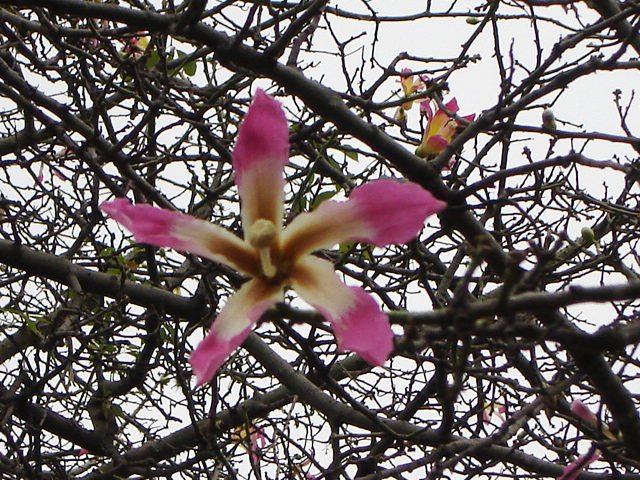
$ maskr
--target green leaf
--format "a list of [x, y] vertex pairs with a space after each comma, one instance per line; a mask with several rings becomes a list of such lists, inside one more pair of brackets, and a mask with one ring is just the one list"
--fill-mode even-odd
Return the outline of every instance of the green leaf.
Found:
[[107, 268], [105, 272], [106, 274], [118, 277], [120, 277], [122, 273], [122, 271], [120, 268], [112, 267], [111, 268]]
[[372, 262], [373, 260], [372, 250], [370, 246], [366, 245], [367, 246], [364, 246], [361, 252], [362, 257], [368, 261]]
[[306, 198], [304, 196], [300, 196], [298, 200], [295, 203], [294, 209], [298, 212], [302, 212], [305, 211], [308, 203]]
[[161, 327], [160, 332], [160, 337], [163, 342], [171, 342], [173, 339], [175, 332], [174, 328], [170, 325], [166, 324]]
[[372, 247], [368, 244], [361, 244], [360, 249], [356, 248], [357, 246], [357, 242], [343, 242], [339, 244], [338, 253], [343, 255], [351, 253], [358, 251], [361, 257], [369, 261], [373, 261]]
[[345, 153], [345, 156], [353, 160], [358, 160], [358, 152], [354, 150], [347, 150], [343, 153]]
[[356, 243], [351, 241], [349, 242], [343, 242], [339, 244], [338, 252], [341, 254], [346, 254], [353, 250], [353, 248], [355, 244]]
[[326, 159], [329, 164], [334, 168], [339, 171], [343, 171], [342, 170], [340, 166], [331, 156], [327, 156]]
[[160, 62], [161, 57], [160, 57], [159, 53], [155, 50], [153, 50], [149, 55], [146, 62], [146, 67], [147, 69], [151, 69]]
[[111, 408], [111, 412], [109, 413], [115, 417], [125, 418], [125, 413], [119, 405], [113, 405], [112, 403]]
[[191, 76], [195, 75], [197, 69], [197, 65], [195, 61], [191, 61], [186, 63], [183, 67], [183, 71], [187, 76]]
[[311, 204], [310, 209], [313, 210], [317, 208], [320, 204], [329, 199], [333, 197], [338, 192], [334, 191], [326, 191], [328, 192], [324, 192], [320, 193], [316, 196]]
[[116, 252], [114, 248], [110, 247], [104, 247], [100, 252], [100, 257], [110, 257], [114, 255], [115, 255]]
[[25, 324], [28, 330], [30, 330], [32, 333], [39, 334], [38, 326], [38, 322], [32, 320], [27, 318], [25, 321]]

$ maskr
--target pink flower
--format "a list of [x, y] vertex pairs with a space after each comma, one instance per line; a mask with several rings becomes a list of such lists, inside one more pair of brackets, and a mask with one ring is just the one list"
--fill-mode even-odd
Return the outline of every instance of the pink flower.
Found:
[[[438, 109], [434, 115], [429, 99], [420, 103], [420, 107], [427, 117], [427, 125], [425, 129], [421, 143], [416, 150], [416, 155], [423, 157], [440, 154], [447, 147], [452, 140], [458, 128], [461, 124], [442, 109]], [[454, 98], [444, 105], [447, 111], [455, 115], [459, 109], [456, 99]], [[471, 121], [475, 120], [475, 114], [462, 117], [464, 120]]]
[[241, 216], [244, 229], [244, 240], [216, 225], [190, 216], [146, 205], [131, 205], [127, 199], [117, 199], [100, 206], [106, 213], [133, 233], [137, 241], [186, 251], [226, 264], [251, 277], [229, 300], [216, 319], [206, 337], [191, 354], [190, 361], [199, 385], [208, 382], [227, 358], [244, 340], [261, 315], [273, 304], [282, 300], [284, 287], [292, 286], [304, 300], [317, 308], [331, 324], [340, 350], [354, 351], [373, 365], [382, 365], [391, 352], [393, 335], [387, 318], [373, 298], [361, 288], [342, 284], [330, 261], [313, 256], [312, 252], [346, 241], [362, 241], [381, 246], [408, 241], [417, 234], [428, 216], [444, 209], [446, 205], [416, 184], [385, 179], [368, 183], [355, 189], [345, 202], [326, 201], [312, 212], [300, 214], [284, 230], [282, 225], [284, 189], [283, 170], [288, 161], [288, 127], [280, 103], [259, 90], [240, 128], [232, 160], [241, 201]]
[[244, 446], [248, 451], [251, 463], [255, 465], [258, 465], [261, 455], [260, 450], [267, 445], [267, 438], [262, 427], [256, 427], [252, 425], [247, 427], [245, 426], [238, 427], [231, 435], [232, 440]]
[[495, 403], [488, 403], [484, 408], [482, 414], [482, 418], [484, 423], [491, 423], [493, 415], [497, 415], [497, 416], [503, 423], [506, 422], [506, 406]]
[[[398, 80], [401, 86], [404, 97], [408, 97], [419, 91], [424, 89], [426, 78], [421, 76], [417, 77], [413, 75], [411, 70], [405, 67], [401, 72], [401, 78]], [[395, 120], [404, 123], [406, 120], [406, 116], [405, 111], [410, 110], [415, 100], [411, 100], [403, 103], [396, 111], [394, 116]]]
[[123, 53], [127, 54], [137, 60], [142, 57], [149, 44], [149, 37], [145, 36], [141, 36], [137, 36], [129, 37], [122, 39], [125, 45], [122, 49]]
[[581, 456], [573, 462], [566, 466], [563, 471], [561, 475], [556, 480], [576, 480], [581, 472], [589, 465], [599, 459], [601, 455], [600, 451], [596, 449], [592, 449], [588, 454]]
[[[575, 414], [583, 420], [592, 427], [598, 427], [599, 423], [598, 417], [585, 405], [579, 400], [575, 400], [571, 405], [570, 410]], [[607, 437], [612, 440], [616, 440], [617, 437], [610, 429], [606, 424], [602, 424], [601, 426], [603, 434]]]
[[[401, 73], [400, 82], [403, 93], [405, 97], [411, 96], [419, 91], [424, 89], [425, 86], [423, 77], [417, 77], [413, 75], [411, 70], [407, 68], [403, 68]], [[404, 110], [408, 110], [413, 106], [413, 101], [410, 101], [403, 103], [402, 107]]]

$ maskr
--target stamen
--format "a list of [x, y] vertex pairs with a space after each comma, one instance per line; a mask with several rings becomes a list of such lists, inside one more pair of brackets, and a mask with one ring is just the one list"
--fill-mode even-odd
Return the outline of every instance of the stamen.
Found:
[[275, 226], [271, 221], [264, 219], [257, 219], [251, 226], [249, 230], [248, 241], [258, 251], [260, 259], [263, 274], [268, 278], [272, 278], [276, 275], [277, 270], [271, 259], [270, 252], [270, 248], [277, 236], [277, 230]]
[[276, 276], [277, 270], [273, 264], [270, 257], [270, 248], [262, 248], [258, 250], [263, 274], [268, 278], [272, 278]]

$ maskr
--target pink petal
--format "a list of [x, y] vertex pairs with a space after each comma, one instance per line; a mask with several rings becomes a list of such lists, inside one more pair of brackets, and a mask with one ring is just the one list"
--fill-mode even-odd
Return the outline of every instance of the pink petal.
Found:
[[455, 166], [457, 162], [457, 159], [453, 158], [451, 158], [442, 168], [443, 171], [448, 171], [452, 170]]
[[39, 170], [39, 172], [36, 178], [37, 183], [42, 184], [44, 177], [43, 168], [44, 170], [44, 164], [41, 164]]
[[334, 270], [334, 266], [330, 262], [309, 255], [298, 262], [292, 274], [292, 286], [303, 299], [317, 308], [330, 323], [335, 334], [339, 350], [355, 352], [372, 365], [383, 365], [393, 349], [393, 336], [387, 316], [382, 312], [373, 298], [360, 288], [347, 286], [341, 282]]
[[383, 246], [395, 243], [404, 243], [415, 237], [422, 228], [427, 217], [442, 210], [446, 207], [446, 203], [436, 198], [429, 192], [418, 185], [410, 182], [402, 183], [391, 180], [379, 180], [361, 186], [353, 191], [349, 199], [349, 203], [355, 203], [360, 216], [372, 231], [371, 235], [365, 235], [351, 239], [372, 243], [379, 246]]
[[260, 449], [266, 447], [266, 437], [262, 428], [258, 426], [256, 429], [252, 429], [250, 436], [250, 448], [249, 453], [251, 460], [254, 464], [258, 462], [261, 456]]
[[456, 113], [459, 109], [459, 107], [455, 98], [453, 98], [443, 106], [447, 109], [446, 110], [452, 113]]
[[133, 205], [126, 199], [120, 198], [115, 200], [103, 203], [100, 207], [103, 211], [134, 234], [136, 241], [162, 247], [168, 247], [202, 256], [228, 265], [240, 271], [254, 275], [259, 272], [259, 261], [254, 249], [226, 230], [214, 224], [183, 214], [145, 204]]
[[[373, 365], [383, 365], [393, 349], [393, 334], [390, 328], [388, 317], [382, 312], [372, 296], [359, 287], [349, 287], [354, 299], [354, 303], [348, 311], [341, 312], [340, 316], [333, 320], [333, 328], [339, 349], [343, 351], [354, 351], [364, 359]], [[323, 314], [328, 314], [328, 310], [322, 309]]]
[[491, 422], [491, 416], [493, 412], [493, 406], [494, 405], [490, 404], [484, 407], [482, 413], [482, 417], [483, 423], [487, 424]]
[[433, 117], [433, 111], [430, 104], [432, 102], [428, 99], [421, 102], [420, 103], [420, 110], [424, 112], [426, 115], [429, 122]]
[[403, 183], [393, 180], [384, 179], [367, 183], [355, 189], [347, 202], [325, 201], [315, 211], [301, 214], [285, 229], [283, 236], [283, 256], [292, 259], [319, 249], [327, 248], [344, 241], [361, 241], [381, 246], [397, 243], [403, 243], [415, 237], [422, 227], [427, 217], [444, 209], [446, 204], [418, 185], [410, 182]]
[[596, 449], [593, 453], [581, 456], [576, 460], [565, 467], [561, 475], [556, 480], [576, 480], [581, 472], [589, 465], [599, 459], [601, 455], [600, 451]]
[[267, 438], [262, 427], [256, 427], [250, 435], [250, 440], [252, 444], [257, 448], [266, 446], [266, 442]]
[[288, 160], [289, 145], [288, 140], [288, 129], [285, 115], [280, 103], [259, 89], [238, 131], [238, 137], [232, 157], [233, 165], [236, 175], [236, 183], [238, 187], [242, 204], [242, 215], [243, 225], [246, 233], [256, 219], [263, 218], [271, 221], [278, 226], [282, 226], [284, 189], [282, 171]]
[[198, 386], [210, 381], [220, 367], [229, 356], [248, 336], [252, 327], [267, 309], [282, 298], [281, 286], [269, 284], [258, 279], [254, 279], [246, 283], [231, 297], [214, 322], [206, 337], [191, 354], [189, 361], [196, 376]]
[[429, 138], [426, 143], [426, 152], [424, 153], [431, 154], [437, 154], [445, 150], [449, 143], [446, 139], [439, 135], [434, 135]]
[[212, 330], [207, 335], [204, 339], [192, 353], [189, 360], [197, 380], [197, 386], [203, 385], [211, 380], [220, 367], [237, 347], [239, 347], [250, 333], [251, 328], [249, 327], [237, 335], [229, 339], [223, 339]]
[[572, 412], [581, 418], [585, 421], [595, 426], [598, 422], [596, 415], [585, 405], [579, 400], [572, 401], [571, 408]]

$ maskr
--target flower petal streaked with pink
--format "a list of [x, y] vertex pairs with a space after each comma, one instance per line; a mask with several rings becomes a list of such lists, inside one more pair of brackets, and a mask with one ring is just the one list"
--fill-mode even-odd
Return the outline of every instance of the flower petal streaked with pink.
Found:
[[363, 358], [373, 365], [382, 365], [393, 349], [393, 337], [387, 316], [382, 312], [373, 297], [360, 288], [347, 286], [339, 279], [332, 263], [312, 256], [307, 256], [296, 263], [292, 277], [292, 286], [301, 297], [320, 311], [330, 323], [336, 337], [339, 351], [355, 351]]

